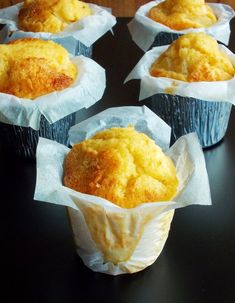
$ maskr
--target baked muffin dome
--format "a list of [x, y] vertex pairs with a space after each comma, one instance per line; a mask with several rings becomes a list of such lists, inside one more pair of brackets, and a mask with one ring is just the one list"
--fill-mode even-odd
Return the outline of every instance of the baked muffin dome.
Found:
[[25, 0], [24, 4], [19, 13], [19, 28], [25, 31], [38, 32], [46, 32], [57, 33], [64, 30], [70, 23], [78, 21], [82, 18], [92, 14], [91, 10], [88, 4], [81, 1], [75, 0]]
[[218, 20], [214, 14], [212, 9], [206, 4], [204, 0], [167, 0], [155, 6], [149, 11], [149, 17], [154, 20], [176, 30], [182, 30], [190, 28], [195, 28], [208, 27], [213, 25]]
[[207, 81], [219, 81], [231, 79], [235, 74], [235, 70], [230, 60], [219, 48], [219, 46], [216, 40], [210, 36], [203, 33], [190, 33], [182, 36], [173, 42], [169, 47], [153, 64], [150, 69], [150, 75], [157, 77], [164, 77], [171, 78], [188, 82]]
[[93, 137], [73, 146], [73, 147], [66, 157], [64, 167], [64, 184], [68, 187], [80, 192], [102, 197], [124, 208], [132, 208], [144, 202], [164, 201], [171, 200], [176, 194], [178, 185], [178, 181], [174, 164], [150, 138], [144, 134], [136, 131], [131, 127], [125, 128], [113, 128], [102, 131], [98, 133]]
[[70, 60], [68, 52], [61, 46], [51, 41], [47, 41], [31, 38], [25, 38], [12, 41], [8, 44], [0, 45], [0, 92], [14, 95], [23, 98], [33, 99], [39, 96], [55, 91], [61, 90], [71, 85], [76, 77], [76, 68]]

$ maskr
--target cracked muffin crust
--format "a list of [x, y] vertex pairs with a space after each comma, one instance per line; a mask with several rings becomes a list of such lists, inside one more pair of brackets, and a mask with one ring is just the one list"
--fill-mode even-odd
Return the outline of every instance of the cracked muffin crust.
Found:
[[217, 19], [212, 9], [206, 4], [204, 0], [166, 0], [153, 7], [149, 12], [148, 16], [155, 21], [163, 24], [173, 29], [178, 30], [182, 30], [190, 28], [194, 28], [207, 27], [211, 26], [216, 23]]
[[70, 60], [68, 52], [61, 46], [52, 41], [48, 41], [32, 38], [25, 38], [12, 41], [10, 43], [0, 45], [0, 92], [14, 95], [18, 97], [32, 99], [49, 93], [54, 91], [58, 91], [67, 88], [73, 83], [77, 73], [76, 68]]
[[24, 4], [19, 13], [19, 28], [25, 31], [38, 32], [44, 32], [57, 33], [63, 31], [68, 25], [81, 19], [92, 14], [91, 10], [88, 4], [81, 1], [75, 0], [25, 0]]
[[155, 77], [164, 77], [171, 78], [187, 82], [208, 81], [221, 81], [230, 79], [235, 75], [235, 70], [228, 56], [221, 51], [216, 40], [210, 36], [203, 33], [190, 33], [182, 36], [172, 43], [169, 47], [152, 65], [150, 69], [150, 74]]
[[146, 135], [138, 132], [131, 127], [125, 128], [113, 128], [102, 131], [98, 133], [93, 137], [73, 146], [66, 158], [64, 166], [64, 184], [68, 187], [80, 192], [102, 197], [124, 208], [131, 208], [145, 202], [169, 201], [176, 195], [178, 184], [175, 167], [171, 159], [165, 155], [155, 142]]

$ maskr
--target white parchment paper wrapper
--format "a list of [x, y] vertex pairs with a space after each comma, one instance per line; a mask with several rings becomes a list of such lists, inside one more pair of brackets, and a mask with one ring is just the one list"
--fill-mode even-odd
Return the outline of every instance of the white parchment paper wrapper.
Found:
[[21, 98], [8, 94], [0, 93], [0, 122], [26, 127], [30, 127], [36, 130], [39, 130], [41, 115], [45, 117], [49, 123], [53, 123], [72, 113], [73, 113], [83, 108], [88, 108], [96, 102], [101, 99], [106, 85], [105, 70], [93, 60], [83, 56], [78, 56], [76, 57], [72, 57], [71, 60], [77, 68], [78, 72], [78, 76], [72, 85], [66, 89], [41, 96], [32, 100]]
[[[144, 55], [131, 72], [128, 76], [125, 81], [126, 82], [133, 79], [141, 79], [139, 100], [142, 100], [156, 94], [164, 93], [177, 95], [185, 97], [190, 97], [202, 100], [209, 101], [222, 101], [231, 103], [235, 105], [235, 77], [229, 80], [225, 81], [203, 82], [191, 82], [191, 83], [173, 79], [161, 77], [154, 77], [150, 75], [149, 70], [154, 61], [170, 46], [168, 45], [162, 46], [153, 48], [149, 51], [144, 54]], [[228, 56], [232, 63], [235, 68], [235, 54], [230, 51], [229, 49], [222, 45], [219, 45], [220, 49]]]
[[[31, 37], [44, 39], [46, 40], [62, 38], [71, 37], [81, 42], [88, 47], [90, 46], [103, 35], [113, 27], [116, 23], [116, 18], [111, 14], [106, 9], [96, 5], [89, 3], [89, 5], [93, 13], [93, 14], [82, 19], [67, 26], [65, 30], [59, 33], [55, 34], [43, 32], [34, 33], [21, 31], [18, 26], [18, 15], [19, 11], [22, 6], [22, 3], [6, 8], [0, 10], [0, 24], [7, 24], [7, 29], [4, 30], [4, 34], [6, 40], [7, 36], [6, 33], [13, 32], [10, 39], [13, 39], [25, 37]], [[3, 34], [0, 33], [0, 36], [3, 36]]]
[[132, 125], [137, 131], [142, 132], [146, 134], [151, 138], [163, 149], [167, 149], [169, 145], [171, 133], [171, 129], [164, 121], [151, 111], [148, 107], [144, 106], [140, 107], [132, 106], [124, 106], [120, 107], [116, 107], [107, 109], [94, 116], [83, 121], [71, 127], [69, 132], [69, 136], [71, 145], [82, 141], [93, 136], [98, 132], [108, 128], [115, 127], [128, 127], [128, 125]]
[[143, 51], [147, 51], [150, 48], [154, 41], [156, 36], [161, 32], [173, 33], [178, 34], [184, 34], [190, 32], [204, 32], [212, 36], [217, 40], [227, 45], [228, 45], [231, 30], [230, 29], [230, 20], [235, 16], [235, 12], [230, 6], [222, 4], [213, 4], [207, 3], [213, 10], [218, 19], [218, 20], [214, 25], [207, 28], [201, 28], [195, 29], [191, 28], [186, 30], [174, 30], [170, 28], [147, 17], [147, 15], [150, 9], [164, 0], [158, 0], [156, 1], [152, 1], [140, 7], [137, 11], [134, 18], [128, 25], [129, 30], [131, 34], [133, 40]]
[[[203, 154], [195, 134], [189, 134], [179, 139], [172, 148], [166, 151], [175, 163], [179, 180], [179, 191], [174, 201], [146, 203], [131, 209], [121, 208], [102, 198], [80, 193], [63, 186], [63, 163], [69, 149], [64, 146], [46, 139], [40, 139], [37, 151], [37, 180], [34, 198], [41, 201], [68, 206], [73, 231], [78, 253], [85, 264], [92, 270], [113, 275], [137, 272], [152, 264], [160, 254], [168, 235], [174, 209], [194, 204], [210, 205], [211, 201], [208, 178]], [[127, 117], [126, 124], [129, 124], [130, 107], [117, 110]], [[148, 129], [148, 133], [154, 133], [155, 123], [146, 123], [142, 129]], [[107, 119], [103, 119], [106, 128], [112, 127], [113, 123], [109, 124], [110, 113], [107, 109]], [[135, 119], [142, 121], [141, 111], [137, 106], [135, 115]], [[163, 130], [166, 126], [162, 125], [162, 132], [166, 134], [164, 145], [169, 144], [168, 131]], [[145, 118], [153, 121], [153, 113], [145, 112]], [[86, 124], [80, 125], [80, 131], [86, 133]], [[121, 126], [123, 125], [125, 118], [122, 119]], [[113, 262], [115, 258], [120, 261]], [[101, 129], [99, 124], [97, 130]]]

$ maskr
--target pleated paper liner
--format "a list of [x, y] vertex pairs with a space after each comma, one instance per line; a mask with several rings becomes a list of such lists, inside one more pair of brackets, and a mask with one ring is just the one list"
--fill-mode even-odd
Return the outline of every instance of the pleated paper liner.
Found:
[[[81, 234], [84, 230], [88, 228], [91, 239], [87, 238], [87, 242], [92, 241], [99, 253], [99, 257], [103, 260], [104, 268], [107, 263], [107, 271], [114, 275], [122, 273], [133, 273], [142, 270], [153, 263], [160, 255], [168, 237], [172, 221], [174, 214], [174, 210], [157, 213], [152, 212], [142, 216], [142, 221], [136, 211], [136, 217], [134, 211], [128, 216], [125, 212], [121, 213], [111, 212], [103, 207], [91, 206], [88, 202], [81, 205], [78, 203], [79, 210], [75, 210], [67, 206], [67, 213], [74, 240], [75, 248], [78, 254], [83, 260], [86, 266], [97, 272], [97, 263], [85, 257], [89, 254], [90, 244], [86, 246], [86, 242]], [[138, 245], [140, 241], [142, 246], [147, 240], [145, 251], [142, 258], [137, 258], [130, 261], [131, 257], [136, 249], [138, 250]], [[144, 229], [149, 236], [143, 236]], [[128, 225], [128, 231], [126, 228]]]

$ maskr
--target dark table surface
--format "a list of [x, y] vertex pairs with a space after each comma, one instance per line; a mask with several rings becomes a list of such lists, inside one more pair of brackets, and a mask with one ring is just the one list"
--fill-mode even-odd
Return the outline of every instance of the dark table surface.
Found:
[[[35, 163], [16, 159], [4, 154], [0, 154], [1, 224], [2, 239], [1, 252], [1, 264], [2, 288], [1, 295], [5, 294], [6, 298], [1, 302], [48, 302], [53, 303], [68, 302], [138, 302], [150, 303], [154, 302], [193, 303], [213, 302], [228, 303], [235, 302], [235, 113], [233, 109], [227, 133], [223, 141], [215, 147], [205, 150], [205, 155], [211, 188], [213, 206], [193, 206], [176, 210], [168, 240], [160, 256], [153, 265], [139, 273], [114, 277], [93, 272], [84, 266], [81, 260], [76, 254], [64, 207], [34, 201], [33, 196], [36, 176]], [[105, 68], [107, 73], [107, 87], [103, 99], [88, 110], [82, 110], [80, 116], [81, 120], [110, 106], [125, 105], [140, 105], [144, 103], [138, 101], [139, 82], [133, 81], [123, 86], [123, 80], [143, 54], [131, 40], [126, 25], [127, 19], [120, 19], [114, 29], [114, 36], [109, 32], [95, 44], [93, 58]], [[235, 53], [235, 22], [232, 22], [233, 33], [230, 47]]]

